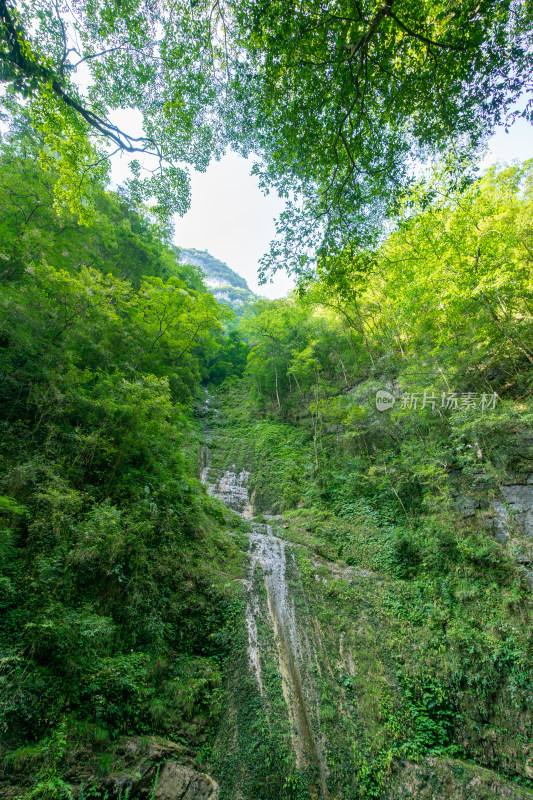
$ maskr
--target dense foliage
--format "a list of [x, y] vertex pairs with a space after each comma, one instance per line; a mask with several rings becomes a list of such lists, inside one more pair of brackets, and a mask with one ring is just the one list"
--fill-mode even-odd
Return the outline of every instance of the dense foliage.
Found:
[[[410, 201], [393, 232], [380, 247], [363, 252], [343, 264], [342, 272], [333, 277], [326, 268], [320, 280], [308, 284], [302, 294], [272, 303], [262, 301], [253, 306], [242, 326], [253, 344], [247, 370], [265, 404], [275, 404], [284, 418], [301, 412], [303, 400], [320, 414], [331, 404], [350, 405], [348, 389], [369, 375], [415, 393], [423, 386], [439, 393], [444, 390], [494, 392], [518, 398], [529, 392], [532, 354], [531, 284], [533, 185], [533, 161], [522, 165], [492, 169], [467, 188], [451, 193], [439, 175], [410, 194]], [[338, 399], [327, 399], [333, 392]], [[427, 196], [434, 198], [428, 207]]]
[[413, 162], [444, 153], [463, 170], [471, 165], [463, 159], [477, 149], [494, 126], [503, 122], [532, 79], [530, 39], [531, 10], [527, 4], [489, 0], [450, 4], [447, 0], [398, 0], [326, 3], [310, 0], [300, 4], [251, 1], [237, 4], [236, 17], [247, 58], [235, 66], [239, 136], [264, 157], [264, 165], [256, 168], [266, 187], [276, 186], [284, 197], [293, 197], [278, 222], [279, 236], [263, 266], [275, 270], [283, 266], [305, 276], [318, 263], [369, 241], [382, 229], [383, 218], [394, 214], [399, 193], [407, 182]]
[[2, 208], [0, 358], [1, 493], [0, 578], [1, 631], [0, 728], [4, 779], [27, 784], [38, 775], [34, 796], [58, 797], [64, 793], [57, 769], [57, 749], [96, 745], [102, 758], [110, 741], [123, 734], [161, 733], [199, 747], [212, 735], [219, 709], [220, 667], [228, 648], [229, 634], [225, 629], [232, 607], [232, 591], [222, 587], [221, 569], [238, 569], [236, 550], [217, 533], [223, 518], [201, 491], [196, 472], [196, 430], [192, 412], [222, 337], [224, 312], [207, 291], [196, 268], [182, 265], [147, 215], [119, 195], [97, 190], [94, 222], [81, 227], [69, 213], [58, 215], [53, 204], [54, 175], [38, 169], [28, 141], [7, 144], [0, 158]]
[[[274, 243], [264, 269], [288, 268], [300, 276], [376, 238], [409, 182], [413, 160], [447, 154], [460, 176], [470, 171], [469, 155], [478, 150], [497, 125], [509, 122], [532, 85], [531, 5], [517, 0], [472, 0], [452, 5], [446, 0], [373, 0], [300, 3], [221, 0], [213, 4], [204, 0], [168, 4], [139, 0], [109, 4], [90, 1], [60, 4], [53, 0], [0, 2], [0, 79], [8, 86], [3, 105], [29, 117], [44, 139], [40, 160], [56, 164], [55, 194], [83, 218], [88, 212], [84, 187], [88, 172], [104, 171], [110, 148], [133, 157], [130, 187], [137, 198], [157, 199], [152, 209], [162, 217], [175, 212], [183, 214], [189, 205], [188, 164], [202, 170], [229, 143], [244, 154], [253, 152], [263, 160], [254, 166], [267, 190], [274, 186], [288, 203], [278, 222], [280, 239]], [[115, 111], [134, 107], [142, 117], [142, 131], [134, 134], [118, 127]], [[530, 104], [521, 113], [530, 119]]]

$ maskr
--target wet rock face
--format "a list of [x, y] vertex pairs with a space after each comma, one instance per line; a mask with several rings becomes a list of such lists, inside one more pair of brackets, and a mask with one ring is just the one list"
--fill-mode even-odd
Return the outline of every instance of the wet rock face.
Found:
[[257, 568], [261, 569], [267, 596], [268, 613], [275, 636], [283, 694], [291, 723], [291, 738], [297, 766], [303, 769], [313, 765], [317, 768], [320, 780], [322, 798], [327, 798], [326, 771], [317, 732], [314, 731], [308, 708], [308, 694], [302, 678], [302, 667], [305, 660], [311, 661], [312, 656], [308, 649], [306, 639], [299, 628], [296, 616], [294, 600], [287, 581], [287, 559], [291, 556], [284, 541], [274, 536], [271, 526], [267, 524], [255, 524], [250, 539], [250, 570], [247, 585], [248, 598], [246, 612], [249, 660], [259, 685], [259, 690], [263, 695], [259, 649], [257, 645], [257, 620], [259, 613], [260, 598], [254, 588], [254, 579]]
[[243, 470], [239, 473], [232, 471], [227, 471], [212, 484], [208, 484], [207, 488], [209, 493], [219, 499], [228, 507], [237, 513], [249, 519], [253, 516], [252, 511], [249, 507], [249, 496], [247, 486], [250, 476], [249, 472]]
[[207, 451], [203, 457], [203, 464], [201, 472], [201, 480], [206, 487], [208, 494], [220, 500], [229, 508], [246, 519], [251, 519], [253, 515], [253, 509], [249, 498], [248, 485], [251, 474], [244, 469], [237, 473], [234, 465], [232, 470], [227, 470], [221, 474], [210, 467], [209, 453]]
[[[305, 769], [312, 765], [319, 771], [322, 798], [327, 798], [324, 762], [319, 742], [320, 734], [315, 733], [307, 707], [309, 691], [315, 688], [307, 686], [302, 678], [302, 665], [311, 659], [305, 636], [299, 628], [296, 616], [294, 600], [288, 584], [287, 563], [293, 556], [286, 543], [275, 535], [270, 524], [254, 523], [250, 537], [248, 578], [245, 583], [246, 597], [246, 619], [249, 667], [256, 681], [260, 694], [264, 697], [260, 639], [258, 628], [260, 620], [266, 620], [274, 634], [283, 694], [289, 716], [292, 747], [298, 768]], [[210, 495], [217, 498], [242, 517], [249, 520], [254, 516], [253, 504], [248, 491], [250, 473], [244, 469], [237, 473], [236, 466], [222, 473], [211, 468], [209, 448], [205, 447], [202, 451], [200, 465], [201, 479]], [[266, 591], [266, 608], [256, 580]]]
[[[234, 464], [231, 469], [223, 471], [211, 468], [211, 455], [208, 445], [201, 447], [199, 469], [201, 482], [204, 484], [209, 495], [216, 498], [233, 511], [248, 520], [254, 516], [253, 504], [250, 500], [248, 488], [250, 472], [243, 470], [238, 472]], [[206, 397], [204, 407], [205, 414], [209, 412], [210, 397], [206, 389]], [[206, 441], [210, 443], [210, 434], [206, 433]], [[212, 409], [210, 413], [215, 414], [217, 409]]]

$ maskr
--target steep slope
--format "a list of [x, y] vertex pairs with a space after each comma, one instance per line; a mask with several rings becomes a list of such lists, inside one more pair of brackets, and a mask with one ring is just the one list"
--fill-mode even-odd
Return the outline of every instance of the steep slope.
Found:
[[[471, 549], [458, 568], [469, 576], [448, 574], [448, 590], [455, 598], [447, 608], [427, 577], [416, 581], [395, 570], [392, 539], [360, 508], [360, 517], [345, 518], [304, 508], [276, 516], [258, 514], [256, 499], [266, 512], [264, 483], [272, 480], [272, 469], [285, 469], [290, 453], [258, 442], [258, 424], [249, 418], [238, 426], [248, 394], [245, 385], [228, 392], [219, 391], [200, 467], [209, 493], [243, 516], [236, 539], [248, 539], [248, 564], [244, 586], [243, 618], [239, 622], [224, 713], [212, 761], [212, 774], [221, 785], [221, 800], [234, 799], [360, 797], [493, 800], [508, 797], [531, 800], [530, 780], [533, 764], [527, 669], [529, 598], [518, 569], [509, 561], [499, 567], [500, 601], [492, 590], [493, 577], [471, 574]], [[491, 643], [495, 624], [515, 630], [504, 655], [505, 638]], [[295, 442], [290, 425], [285, 425], [284, 440], [312, 455], [312, 441]], [[488, 604], [481, 601], [480, 591], [488, 594]]]

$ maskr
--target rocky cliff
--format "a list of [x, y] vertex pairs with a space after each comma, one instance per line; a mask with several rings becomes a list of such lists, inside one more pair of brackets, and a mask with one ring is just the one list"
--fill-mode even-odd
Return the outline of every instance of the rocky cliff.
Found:
[[239, 317], [247, 304], [254, 301], [257, 297], [249, 288], [245, 279], [233, 270], [226, 264], [205, 251], [180, 248], [180, 259], [182, 263], [190, 264], [201, 268], [205, 276], [205, 282], [219, 303], [228, 305]]

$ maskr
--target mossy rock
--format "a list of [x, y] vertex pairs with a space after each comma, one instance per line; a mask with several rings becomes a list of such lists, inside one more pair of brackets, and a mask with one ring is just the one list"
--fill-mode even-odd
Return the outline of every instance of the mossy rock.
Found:
[[512, 782], [493, 771], [468, 763], [448, 758], [429, 757], [419, 763], [405, 761], [395, 769], [387, 796], [391, 800], [479, 800], [496, 800], [512, 798], [512, 800], [533, 800], [533, 791]]

